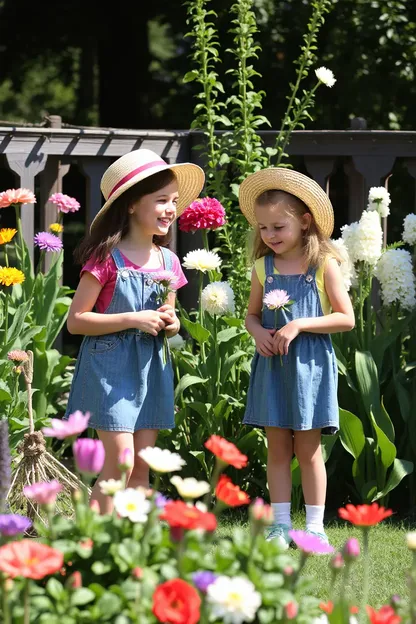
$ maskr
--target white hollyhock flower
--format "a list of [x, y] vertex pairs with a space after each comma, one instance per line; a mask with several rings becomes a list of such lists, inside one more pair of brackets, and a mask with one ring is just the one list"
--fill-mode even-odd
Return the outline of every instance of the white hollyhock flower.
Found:
[[182, 350], [185, 346], [186, 342], [180, 334], [179, 333], [175, 335], [168, 339], [169, 344], [171, 349]]
[[221, 315], [229, 313], [234, 313], [235, 309], [235, 304], [234, 293], [228, 282], [212, 282], [205, 287], [202, 292], [201, 303], [202, 301], [202, 308], [207, 311], [212, 315]]
[[143, 523], [146, 522], [149, 511], [150, 513], [151, 503], [146, 498], [144, 492], [131, 488], [124, 489], [126, 490], [116, 492], [113, 499], [115, 511], [122, 517], [127, 517], [133, 522], [139, 522]]
[[188, 269], [193, 269], [201, 271], [205, 273], [207, 271], [220, 269], [219, 268], [222, 262], [220, 258], [217, 253], [203, 249], [199, 249], [190, 252], [184, 257], [183, 266]]
[[99, 481], [99, 486], [102, 494], [112, 496], [117, 492], [123, 489], [123, 484], [120, 480], [110, 479], [106, 481]]
[[349, 255], [347, 247], [345, 243], [344, 239], [340, 238], [335, 240], [331, 240], [331, 242], [338, 252], [342, 259], [340, 267], [345, 287], [349, 291], [351, 287], [357, 283], [357, 278], [354, 266]]
[[390, 305], [396, 302], [400, 304], [403, 309], [410, 310], [416, 306], [416, 282], [413, 270], [411, 254], [407, 251], [402, 249], [390, 249], [383, 253], [376, 267], [375, 274], [380, 283], [383, 302], [384, 305]]
[[342, 236], [345, 243], [352, 262], [362, 261], [374, 266], [380, 257], [382, 252], [382, 243], [383, 235], [378, 212], [370, 211], [363, 211], [362, 215], [359, 222], [348, 225], [341, 228]]
[[186, 464], [185, 460], [177, 453], [173, 453], [167, 449], [161, 449], [158, 447], [147, 447], [138, 452], [139, 457], [149, 465], [152, 470], [162, 473], [171, 472], [179, 470]]
[[176, 475], [169, 480], [176, 488], [179, 494], [182, 498], [189, 499], [195, 499], [200, 497], [207, 493], [210, 489], [210, 484], [204, 481], [199, 481], [192, 477], [183, 479], [180, 476]]
[[416, 245], [416, 214], [408, 214], [405, 218], [403, 224], [404, 228], [402, 238], [404, 242], [410, 245]]
[[412, 532], [408, 532], [406, 535], [406, 539], [407, 547], [411, 550], [416, 550], [416, 532], [414, 531]]
[[368, 201], [368, 210], [373, 211], [377, 211], [381, 217], [387, 217], [390, 213], [389, 207], [391, 200], [389, 192], [383, 187], [371, 187], [369, 192]]
[[241, 624], [244, 622], [252, 622], [261, 603], [261, 597], [260, 593], [256, 591], [252, 582], [245, 578], [241, 577], [236, 577], [230, 578], [226, 576], [220, 576], [207, 588], [207, 601], [210, 606], [210, 610], [215, 620], [220, 620], [225, 624]]
[[331, 88], [334, 84], [335, 84], [336, 80], [332, 71], [326, 67], [322, 66], [322, 67], [316, 69], [315, 72], [316, 76], [320, 82], [321, 82], [326, 86]]

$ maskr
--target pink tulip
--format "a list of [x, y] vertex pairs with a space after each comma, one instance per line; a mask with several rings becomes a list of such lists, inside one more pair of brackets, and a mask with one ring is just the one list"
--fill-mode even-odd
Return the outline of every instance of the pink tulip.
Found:
[[340, 569], [344, 566], [344, 559], [341, 553], [337, 552], [331, 559], [330, 563], [330, 567], [335, 570]]
[[360, 546], [358, 540], [355, 538], [349, 538], [345, 544], [343, 550], [343, 556], [346, 561], [352, 561], [356, 559], [360, 554]]
[[56, 480], [49, 482], [39, 482], [23, 488], [23, 491], [26, 497], [42, 505], [54, 504], [56, 500], [57, 494], [63, 490], [63, 486]]
[[296, 618], [296, 617], [298, 613], [298, 606], [296, 602], [292, 601], [290, 601], [284, 606], [285, 610], [287, 619], [290, 620]]
[[77, 410], [69, 416], [68, 420], [55, 419], [51, 419], [51, 427], [42, 429], [43, 434], [47, 437], [55, 437], [61, 440], [70, 437], [75, 437], [86, 430], [88, 426], [88, 422], [90, 418], [90, 413], [86, 411], [85, 415], [80, 411]]
[[249, 511], [251, 517], [253, 521], [258, 522], [263, 525], [267, 526], [273, 523], [273, 511], [271, 506], [264, 503], [264, 502], [261, 498], [257, 498], [250, 507]]
[[101, 440], [99, 440], [88, 438], [78, 438], [73, 445], [73, 451], [76, 464], [79, 471], [90, 475], [94, 475], [101, 472], [104, 464], [105, 456], [105, 452], [103, 444]]
[[133, 453], [130, 448], [126, 448], [121, 451], [121, 452], [118, 459], [118, 463], [119, 469], [123, 472], [124, 472], [133, 468], [134, 464], [134, 457]]

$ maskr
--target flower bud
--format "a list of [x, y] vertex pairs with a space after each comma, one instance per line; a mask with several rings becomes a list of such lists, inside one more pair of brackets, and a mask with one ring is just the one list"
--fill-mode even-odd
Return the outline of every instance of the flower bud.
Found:
[[79, 471], [88, 475], [95, 475], [101, 471], [104, 465], [105, 453], [104, 446], [101, 440], [86, 438], [78, 438], [73, 445], [73, 450], [75, 461]]
[[133, 568], [132, 573], [131, 573], [133, 577], [134, 578], [139, 580], [143, 578], [143, 570], [142, 568], [137, 566], [138, 567]]
[[91, 499], [93, 500], [90, 500], [89, 506], [91, 510], [98, 514], [100, 513], [100, 506], [97, 500]]
[[271, 506], [264, 503], [264, 502], [261, 498], [257, 498], [250, 507], [249, 510], [252, 521], [259, 523], [263, 526], [270, 526], [273, 522], [273, 510]]
[[66, 583], [66, 587], [73, 590], [78, 589], [82, 587], [82, 577], [80, 572], [78, 571], [73, 572], [68, 578]]
[[345, 561], [353, 561], [357, 559], [360, 554], [360, 546], [358, 540], [355, 538], [349, 538], [345, 544], [343, 550], [343, 554]]
[[294, 571], [294, 568], [291, 566], [286, 566], [283, 570], [283, 574], [288, 577], [293, 575]]
[[298, 613], [298, 606], [296, 602], [294, 601], [290, 601], [284, 607], [287, 619], [291, 620], [292, 619], [296, 618], [296, 617]]
[[337, 570], [341, 569], [344, 565], [344, 559], [342, 555], [342, 553], [338, 552], [332, 557], [330, 562], [330, 566], [333, 570]]
[[129, 448], [124, 448], [121, 452], [118, 459], [118, 466], [121, 471], [125, 472], [132, 469], [134, 465], [134, 456], [132, 450]]

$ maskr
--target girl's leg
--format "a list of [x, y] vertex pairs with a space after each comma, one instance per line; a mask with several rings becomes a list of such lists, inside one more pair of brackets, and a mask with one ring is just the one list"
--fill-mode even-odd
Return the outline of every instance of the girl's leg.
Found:
[[[103, 443], [105, 451], [105, 460], [103, 469], [94, 485], [92, 492], [91, 499], [99, 503], [101, 513], [111, 513], [113, 509], [112, 498], [102, 494], [99, 485], [102, 480], [117, 479], [121, 479], [121, 472], [118, 467], [118, 460], [119, 456], [124, 449], [129, 448], [134, 454], [134, 449], [133, 434], [125, 432], [103, 431], [98, 430], [97, 433], [99, 438]], [[127, 472], [127, 479], [130, 477], [129, 472]]]
[[312, 532], [321, 534], [325, 536], [323, 525], [323, 519], [325, 507], [327, 480], [326, 470], [321, 450], [321, 429], [314, 429], [312, 430], [295, 432], [294, 437], [294, 447], [296, 456], [299, 462], [302, 478], [302, 487], [304, 496], [306, 511], [306, 528]]
[[154, 447], [158, 436], [158, 430], [146, 429], [137, 430], [133, 435], [134, 445], [134, 466], [128, 481], [128, 487], [133, 488], [140, 486], [147, 488], [149, 487], [149, 467], [138, 455], [139, 451], [149, 446]]
[[291, 517], [290, 515], [292, 482], [291, 477], [291, 468], [290, 466], [293, 453], [293, 437], [292, 430], [273, 427], [267, 427], [266, 432], [268, 443], [268, 452], [267, 471], [269, 492], [274, 516], [274, 523], [267, 538], [269, 540], [276, 540], [285, 548], [289, 547], [291, 540], [289, 533], [291, 526]]

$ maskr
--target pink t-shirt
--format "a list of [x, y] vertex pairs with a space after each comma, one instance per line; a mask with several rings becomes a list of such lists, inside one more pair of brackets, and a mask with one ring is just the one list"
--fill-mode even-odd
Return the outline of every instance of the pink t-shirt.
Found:
[[[114, 291], [117, 275], [117, 269], [114, 261], [111, 255], [102, 263], [98, 263], [93, 257], [83, 266], [80, 276], [85, 272], [92, 274], [102, 285], [102, 289], [96, 301], [95, 308], [98, 313], [104, 313], [109, 305], [111, 301]], [[172, 264], [171, 270], [177, 276], [178, 280], [176, 287], [178, 289], [187, 284], [187, 280], [182, 270], [178, 257], [170, 251]], [[155, 268], [147, 268], [143, 269], [129, 260], [125, 255], [120, 252], [123, 258], [126, 268], [131, 268], [148, 273], [157, 272], [165, 268], [162, 266]]]

